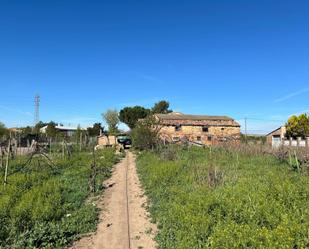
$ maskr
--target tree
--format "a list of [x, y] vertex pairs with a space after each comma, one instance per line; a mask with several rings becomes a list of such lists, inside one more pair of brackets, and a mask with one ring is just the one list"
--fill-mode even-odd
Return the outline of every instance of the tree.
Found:
[[56, 123], [52, 121], [50, 121], [47, 126], [46, 131], [46, 133], [47, 137], [51, 138], [55, 138], [57, 135]]
[[8, 134], [8, 130], [2, 122], [0, 122], [0, 137], [4, 136], [4, 135]]
[[122, 109], [119, 113], [119, 117], [120, 121], [128, 125], [129, 128], [132, 129], [134, 128], [136, 124], [139, 119], [143, 119], [149, 115], [150, 111], [150, 110], [145, 108], [141, 106], [136, 106], [132, 107], [126, 107]]
[[49, 124], [47, 123], [45, 123], [41, 121], [40, 121], [34, 126], [34, 130], [32, 131], [36, 134], [39, 134], [40, 133], [40, 129], [45, 126]]
[[105, 130], [104, 129], [101, 125], [101, 123], [95, 123], [94, 122], [93, 127], [88, 127], [87, 130], [89, 136], [99, 136], [101, 131]]
[[166, 100], [162, 100], [154, 104], [154, 106], [152, 108], [152, 113], [155, 114], [164, 114], [172, 112], [172, 110], [169, 110], [169, 102], [165, 101]]
[[108, 109], [105, 113], [102, 113], [103, 120], [105, 121], [108, 126], [108, 130], [110, 134], [114, 134], [118, 132], [118, 130], [119, 118], [117, 110]]
[[289, 118], [287, 123], [286, 124], [286, 135], [289, 137], [308, 137], [309, 135], [309, 116], [305, 113], [298, 116], [296, 116], [294, 115]]
[[27, 135], [32, 134], [32, 128], [30, 126], [26, 126], [26, 127], [21, 128], [22, 132], [23, 135]]
[[136, 148], [142, 150], [155, 148], [159, 143], [159, 132], [161, 127], [157, 120], [156, 120], [154, 116], [147, 116], [145, 119], [138, 121], [134, 129], [133, 129], [131, 134], [133, 145]]

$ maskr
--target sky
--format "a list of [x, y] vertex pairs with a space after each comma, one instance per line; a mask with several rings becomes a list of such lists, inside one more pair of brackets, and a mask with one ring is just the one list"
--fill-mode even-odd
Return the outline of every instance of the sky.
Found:
[[189, 114], [226, 115], [231, 116], [241, 124], [244, 131], [244, 119], [247, 118], [247, 128], [249, 133], [266, 133], [283, 124], [290, 115], [309, 112], [309, 1], [252, 1], [162, 0], [150, 1], [142, 0], [112, 1], [76, 0], [29, 1], [0, 0], [0, 121], [10, 127], [32, 125], [34, 121], [34, 95], [40, 94], [40, 120], [47, 122], [51, 120], [68, 125], [78, 125], [85, 126], [102, 121], [101, 113], [111, 108], [119, 110], [126, 106], [140, 105], [149, 107], [161, 99], [168, 100], [173, 110]]

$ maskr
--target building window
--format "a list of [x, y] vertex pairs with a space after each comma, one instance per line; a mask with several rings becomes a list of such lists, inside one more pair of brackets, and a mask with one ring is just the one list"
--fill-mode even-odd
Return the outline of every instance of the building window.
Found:
[[181, 125], [176, 125], [175, 127], [175, 131], [181, 131]]
[[201, 136], [197, 136], [197, 141], [201, 141]]
[[207, 139], [209, 140], [207, 141], [209, 141], [213, 140], [212, 139], [211, 135], [210, 137], [209, 135]]
[[209, 130], [207, 126], [203, 126], [202, 129], [203, 132], [208, 132]]

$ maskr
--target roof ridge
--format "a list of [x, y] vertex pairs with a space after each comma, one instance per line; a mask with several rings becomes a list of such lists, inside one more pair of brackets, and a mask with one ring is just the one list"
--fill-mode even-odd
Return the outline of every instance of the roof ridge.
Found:
[[178, 114], [169, 113], [167, 114], [154, 114], [157, 115], [159, 117], [170, 119], [182, 119], [180, 118], [187, 119], [191, 118], [198, 119], [223, 119], [234, 120], [234, 119], [228, 116], [224, 115], [210, 115], [188, 114], [182, 114], [176, 113]]

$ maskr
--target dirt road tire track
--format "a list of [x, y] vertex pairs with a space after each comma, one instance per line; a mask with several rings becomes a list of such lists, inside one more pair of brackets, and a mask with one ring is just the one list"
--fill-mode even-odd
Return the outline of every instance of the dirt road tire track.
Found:
[[82, 238], [70, 248], [75, 249], [155, 249], [156, 245], [154, 238], [156, 231], [156, 226], [149, 221], [148, 215], [144, 207], [147, 200], [143, 193], [136, 170], [135, 157], [131, 152], [127, 152], [126, 157], [119, 163], [115, 167], [111, 178], [105, 182], [105, 186], [111, 186], [105, 192], [103, 197], [98, 200], [97, 205], [101, 210], [99, 224], [95, 233], [87, 237]]

